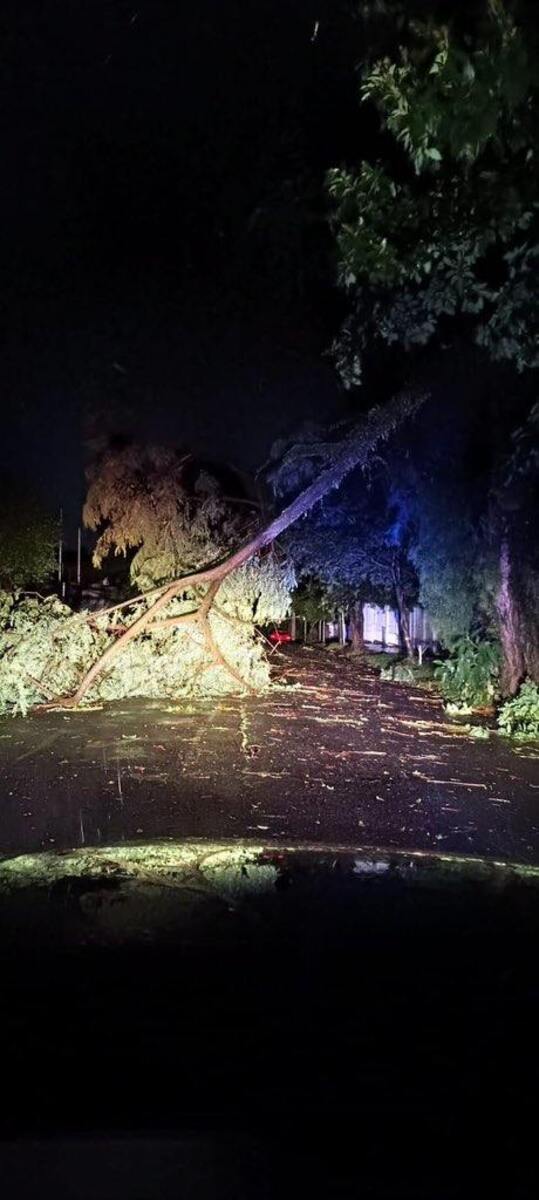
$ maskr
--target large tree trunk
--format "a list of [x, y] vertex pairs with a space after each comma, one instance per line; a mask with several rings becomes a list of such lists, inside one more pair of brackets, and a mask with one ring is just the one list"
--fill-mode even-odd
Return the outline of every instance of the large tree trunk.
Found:
[[393, 580], [395, 599], [397, 608], [400, 648], [403, 653], [409, 658], [413, 657], [413, 647], [410, 626], [410, 618], [401, 581], [401, 570], [398, 562], [396, 562], [393, 568]]
[[502, 538], [500, 549], [499, 566], [500, 575], [496, 604], [498, 618], [499, 634], [502, 653], [502, 664], [500, 676], [500, 689], [503, 698], [514, 695], [528, 672], [526, 658], [526, 644], [522, 618], [516, 590], [511, 558], [509, 538], [506, 532]]
[[495, 598], [498, 632], [502, 655], [500, 689], [503, 698], [514, 696], [527, 676], [539, 684], [539, 553], [536, 532], [536, 517], [539, 498], [539, 475], [535, 451], [536, 420], [535, 405], [530, 411], [527, 426], [516, 432], [525, 436], [519, 450], [520, 435], [515, 440], [508, 458], [504, 418], [500, 420], [499, 401], [494, 400], [490, 423], [496, 434], [494, 444], [497, 460], [501, 465], [495, 474], [490, 499], [491, 544], [497, 556], [499, 571], [497, 592]]
[[413, 646], [410, 629], [409, 613], [405, 605], [404, 598], [401, 589], [397, 587], [396, 594], [398, 615], [399, 633], [399, 637], [401, 649], [409, 659], [413, 657]]
[[349, 614], [349, 621], [352, 653], [361, 653], [364, 649], [364, 625], [363, 606], [362, 602], [358, 601], [351, 608]]
[[[345, 444], [334, 448], [334, 462], [265, 528], [222, 562], [192, 572], [151, 593], [156, 599], [107, 649], [85, 674], [75, 693], [67, 702], [74, 705], [78, 704], [105, 669], [109, 669], [130, 642], [145, 630], [150, 632], [167, 624], [195, 623], [202, 629], [206, 644], [214, 659], [238, 679], [237, 673], [223, 657], [213, 637], [208, 617], [220, 585], [226, 577], [275, 540], [293, 523], [312, 509], [328, 492], [337, 487], [354, 468], [367, 465], [377, 444], [388, 436], [407, 417], [415, 413], [425, 400], [427, 396], [405, 393], [396, 397], [383, 409], [373, 409], [367, 416], [363, 424]], [[155, 619], [175, 596], [198, 589], [201, 585], [207, 585], [207, 590], [198, 610], [156, 623]]]

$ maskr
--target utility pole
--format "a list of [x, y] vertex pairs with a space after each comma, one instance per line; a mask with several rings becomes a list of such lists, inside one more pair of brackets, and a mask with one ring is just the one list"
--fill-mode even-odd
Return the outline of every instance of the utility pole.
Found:
[[63, 509], [60, 507], [59, 526], [58, 559], [58, 580], [59, 586], [61, 589], [63, 569]]

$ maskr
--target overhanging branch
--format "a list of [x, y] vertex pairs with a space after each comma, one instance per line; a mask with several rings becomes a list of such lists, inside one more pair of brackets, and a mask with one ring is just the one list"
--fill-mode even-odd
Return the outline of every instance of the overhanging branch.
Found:
[[[145, 630], [152, 631], [189, 621], [199, 623], [212, 658], [245, 688], [249, 687], [233, 666], [225, 659], [216, 642], [208, 620], [212, 604], [223, 580], [271, 543], [301, 517], [310, 511], [324, 496], [337, 487], [354, 468], [367, 466], [377, 445], [388, 437], [403, 421], [416, 413], [426, 399], [426, 394], [402, 393], [384, 407], [371, 410], [360, 427], [339, 447], [333, 447], [333, 462], [276, 517], [240, 548], [220, 562], [199, 569], [175, 580], [161, 589], [152, 590], [148, 595], [157, 595], [155, 601], [124, 630], [85, 674], [73, 696], [66, 699], [65, 703], [77, 706], [102, 673], [109, 669], [132, 640]], [[197, 611], [154, 622], [156, 618], [174, 597], [202, 585], [209, 585]], [[102, 615], [134, 603], [147, 596], [141, 596], [104, 611]]]

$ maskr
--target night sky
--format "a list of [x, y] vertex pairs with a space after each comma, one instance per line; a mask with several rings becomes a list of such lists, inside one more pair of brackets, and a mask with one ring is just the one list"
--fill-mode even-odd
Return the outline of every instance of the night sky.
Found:
[[0, 361], [4, 416], [0, 466], [36, 483], [54, 509], [62, 504], [74, 529], [84, 489], [82, 441], [85, 413], [100, 413], [111, 428], [122, 424], [138, 437], [187, 443], [202, 452], [252, 469], [266, 456], [273, 438], [307, 416], [322, 417], [338, 403], [338, 389], [326, 350], [338, 323], [339, 303], [333, 288], [331, 254], [321, 183], [327, 168], [340, 160], [357, 137], [356, 81], [346, 5], [297, 0], [275, 4], [267, 0], [199, 0], [191, 6], [175, 0], [59, 0], [1, 6], [0, 48], [2, 79], [2, 170], [0, 198], [3, 244]]

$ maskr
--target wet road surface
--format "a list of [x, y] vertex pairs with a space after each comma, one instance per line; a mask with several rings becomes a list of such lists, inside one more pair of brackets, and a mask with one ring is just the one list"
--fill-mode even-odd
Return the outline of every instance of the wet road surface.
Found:
[[511, 744], [496, 736], [477, 742], [445, 714], [437, 696], [428, 690], [380, 682], [375, 672], [338, 653], [294, 646], [275, 656], [277, 689], [262, 697], [224, 697], [211, 702], [124, 701], [91, 711], [58, 711], [0, 721], [0, 855], [154, 838], [224, 838], [394, 847], [483, 856], [539, 864], [539, 744]]

